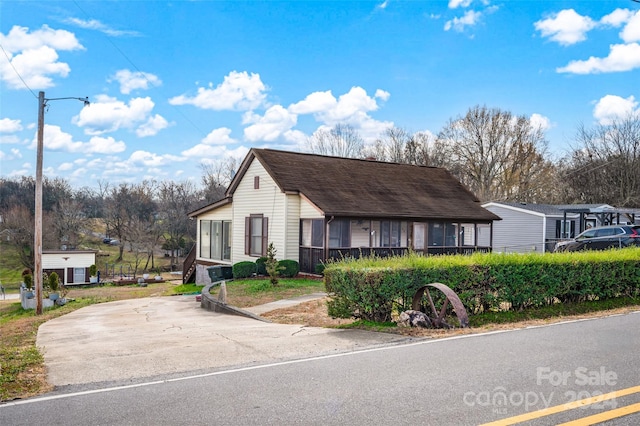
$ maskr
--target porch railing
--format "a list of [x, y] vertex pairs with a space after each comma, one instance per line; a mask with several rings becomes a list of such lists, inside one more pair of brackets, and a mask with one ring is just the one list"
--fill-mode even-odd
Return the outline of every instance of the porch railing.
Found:
[[197, 252], [195, 243], [190, 250], [188, 254], [183, 263], [183, 275], [182, 280], [183, 284], [189, 282], [193, 277], [195, 273], [196, 267], [196, 254]]
[[[328, 250], [328, 259], [337, 260], [345, 258], [359, 258], [374, 255], [378, 257], [400, 256], [405, 254], [410, 250], [405, 247], [382, 247], [370, 248], [364, 247], [362, 248], [333, 248]], [[455, 254], [463, 254], [467, 255], [478, 252], [486, 253], [491, 251], [491, 247], [479, 246], [439, 246], [435, 247], [429, 247], [424, 250], [412, 250], [415, 252], [430, 255]], [[311, 273], [315, 272], [316, 265], [325, 261], [323, 248], [316, 248], [300, 247], [300, 267], [301, 271]]]

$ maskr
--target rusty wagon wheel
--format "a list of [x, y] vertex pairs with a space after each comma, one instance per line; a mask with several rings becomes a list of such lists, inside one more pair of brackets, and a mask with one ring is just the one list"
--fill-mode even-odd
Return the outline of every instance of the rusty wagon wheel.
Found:
[[[425, 312], [435, 326], [439, 328], [453, 328], [446, 321], [446, 317], [447, 309], [450, 303], [457, 317], [461, 327], [465, 328], [469, 326], [469, 322], [467, 313], [461, 301], [455, 292], [445, 284], [439, 283], [432, 283], [424, 286], [417, 290], [413, 298], [412, 305], [412, 309], [418, 311], [422, 311], [422, 297], [426, 296], [429, 306], [426, 308], [431, 310], [431, 315], [427, 312]], [[430, 291], [434, 291], [438, 290], [444, 294], [444, 300], [439, 310], [436, 305]]]

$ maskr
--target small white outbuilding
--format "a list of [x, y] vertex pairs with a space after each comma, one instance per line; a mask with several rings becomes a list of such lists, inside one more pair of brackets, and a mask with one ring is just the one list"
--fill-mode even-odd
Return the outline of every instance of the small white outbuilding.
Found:
[[71, 251], [55, 250], [44, 250], [42, 254], [42, 264], [43, 272], [48, 273], [55, 272], [58, 274], [60, 281], [63, 285], [86, 284], [90, 282], [89, 267], [96, 263], [97, 250], [75, 250]]

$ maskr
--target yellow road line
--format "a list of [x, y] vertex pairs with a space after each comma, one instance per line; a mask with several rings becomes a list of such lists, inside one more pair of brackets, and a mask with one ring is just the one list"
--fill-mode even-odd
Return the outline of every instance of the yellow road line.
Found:
[[640, 412], [640, 403], [630, 405], [618, 408], [594, 415], [561, 424], [557, 426], [584, 426], [591, 425], [635, 413]]
[[511, 425], [555, 414], [577, 408], [612, 399], [640, 392], [640, 386], [637, 386], [620, 390], [604, 394], [551, 407], [496, 421], [479, 425], [482, 426], [504, 426]]

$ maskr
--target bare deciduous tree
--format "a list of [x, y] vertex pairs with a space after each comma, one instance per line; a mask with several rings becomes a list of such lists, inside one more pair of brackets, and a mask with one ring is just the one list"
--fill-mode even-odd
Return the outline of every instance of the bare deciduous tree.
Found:
[[542, 129], [533, 127], [529, 119], [523, 116], [514, 116], [510, 112], [477, 106], [470, 109], [465, 116], [450, 120], [438, 135], [438, 143], [444, 155], [445, 166], [449, 169], [482, 201], [496, 200], [541, 202], [553, 188], [551, 184], [553, 171], [552, 163], [547, 159], [547, 144]]
[[564, 159], [562, 165], [563, 171], [562, 175], [567, 191], [566, 197], [570, 202], [589, 203], [606, 203], [619, 207], [638, 207], [640, 203], [640, 114], [631, 114], [625, 117], [614, 120], [608, 124], [601, 124], [591, 128], [587, 128], [582, 124], [578, 129], [576, 140], [576, 146], [570, 156]]
[[204, 199], [207, 204], [214, 202], [223, 198], [226, 190], [237, 170], [240, 161], [232, 157], [228, 157], [223, 159], [201, 164], [203, 192]]
[[155, 218], [157, 207], [153, 199], [154, 193], [154, 183], [146, 181], [136, 185], [124, 184], [112, 188], [107, 203], [105, 218], [105, 222], [111, 236], [116, 236], [120, 241], [118, 261], [122, 261], [124, 247], [127, 242], [134, 243], [133, 238], [136, 235], [130, 232], [133, 226], [134, 221], [143, 221], [152, 222]]
[[[14, 247], [22, 265], [33, 270], [34, 266], [34, 255], [33, 251], [34, 239], [34, 226], [35, 228], [34, 214], [26, 207], [22, 205], [17, 205], [2, 212], [2, 220], [0, 223], [0, 231], [2, 231], [2, 236], [6, 243]], [[57, 248], [53, 233], [49, 232], [43, 232], [43, 248]], [[52, 223], [51, 214], [45, 211], [43, 214], [43, 229], [51, 229]]]
[[176, 251], [184, 245], [183, 242], [187, 236], [195, 238], [195, 222], [189, 220], [188, 214], [195, 209], [198, 199], [198, 193], [194, 184], [190, 181], [185, 181], [178, 183], [168, 181], [160, 183], [158, 192], [159, 206], [162, 218], [162, 229], [166, 243], [162, 246], [171, 251], [172, 264], [175, 262]]
[[329, 130], [321, 129], [317, 130], [307, 141], [307, 148], [309, 152], [322, 155], [350, 158], [363, 158], [364, 141], [355, 129], [351, 125], [345, 124], [338, 124]]
[[417, 132], [412, 134], [402, 128], [392, 127], [385, 130], [382, 136], [371, 146], [365, 149], [366, 156], [381, 161], [385, 161], [417, 165], [436, 166], [442, 167], [447, 164], [444, 160], [444, 154], [441, 146], [431, 133], [427, 132]]
[[59, 246], [65, 245], [68, 249], [72, 249], [78, 246], [86, 232], [87, 219], [81, 204], [75, 200], [64, 200], [60, 201], [53, 211], [52, 216], [52, 223], [55, 236]]

